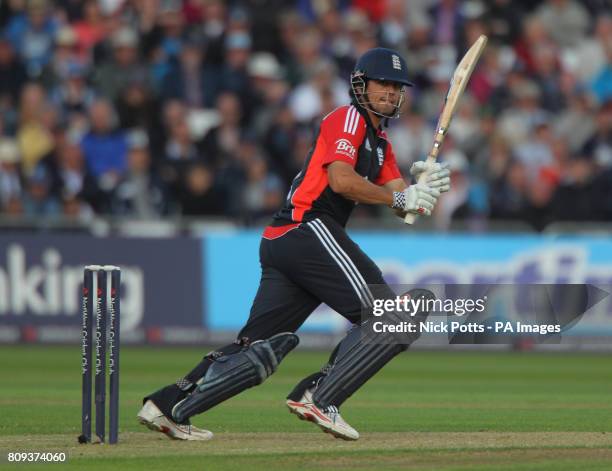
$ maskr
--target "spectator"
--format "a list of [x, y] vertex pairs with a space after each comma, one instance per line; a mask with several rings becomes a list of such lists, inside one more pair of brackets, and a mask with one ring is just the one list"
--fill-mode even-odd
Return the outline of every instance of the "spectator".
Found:
[[326, 60], [322, 60], [314, 64], [308, 75], [308, 81], [295, 88], [290, 97], [290, 106], [292, 111], [298, 122], [305, 123], [312, 121], [316, 118], [321, 119], [324, 115], [322, 114], [323, 108], [323, 93], [330, 93], [332, 102], [335, 107], [347, 104], [349, 100], [347, 92], [347, 84], [337, 77], [337, 70], [333, 63]]
[[284, 105], [289, 92], [289, 84], [284, 80], [285, 72], [276, 59], [271, 53], [262, 52], [254, 54], [250, 60], [248, 67], [248, 72], [252, 82], [255, 98], [259, 104], [257, 110], [252, 118], [252, 122], [253, 128], [257, 135], [261, 137], [267, 133], [271, 126], [274, 119]]
[[541, 231], [555, 219], [552, 213], [553, 205], [553, 200], [557, 183], [556, 179], [552, 181], [543, 177], [540, 181], [532, 182], [528, 185], [527, 196], [527, 203], [523, 211], [522, 219], [527, 222], [537, 231]]
[[160, 119], [159, 103], [146, 77], [134, 75], [128, 82], [123, 90], [122, 89], [117, 100], [117, 110], [120, 127], [123, 129], [142, 128], [150, 135], [158, 134], [162, 125]]
[[593, 210], [593, 199], [595, 188], [594, 182], [595, 172], [595, 166], [592, 160], [581, 157], [571, 160], [566, 167], [566, 170], [560, 183], [556, 189], [551, 202], [553, 218], [558, 221], [589, 221], [602, 216]]
[[250, 58], [251, 48], [251, 38], [247, 32], [232, 32], [227, 36], [225, 41], [226, 59], [225, 63], [221, 71], [221, 90], [238, 94], [247, 104], [249, 100], [250, 86], [247, 70], [247, 66]]
[[403, 0], [389, 0], [387, 3], [387, 7], [385, 13], [385, 17], [381, 23], [381, 33], [383, 43], [392, 48], [396, 49], [402, 46], [407, 39], [408, 25], [407, 26], [408, 6]]
[[530, 183], [534, 183], [541, 178], [542, 172], [551, 170], [555, 163], [553, 158], [552, 145], [553, 136], [548, 122], [543, 121], [536, 125], [533, 131], [525, 141], [515, 147], [515, 154], [519, 161], [526, 167], [527, 173], [530, 178]]
[[91, 125], [91, 129], [83, 138], [81, 142], [81, 148], [83, 152], [88, 170], [95, 179], [102, 190], [108, 193], [112, 192], [127, 169], [127, 145], [124, 133], [116, 128], [117, 124], [117, 117], [114, 109], [108, 100], [101, 99], [94, 102], [89, 112]]
[[173, 61], [162, 83], [161, 94], [164, 99], [177, 99], [183, 101], [187, 106], [195, 108], [206, 108], [214, 106], [214, 100], [217, 95], [219, 86], [219, 79], [218, 74], [212, 65], [205, 65], [204, 56], [204, 50], [206, 46], [202, 38], [192, 35], [183, 45], [178, 60]]
[[580, 82], [585, 83], [589, 83], [595, 78], [596, 74], [602, 70], [608, 61], [606, 52], [608, 45], [612, 39], [612, 16], [609, 14], [602, 14], [596, 19], [595, 34], [591, 36], [584, 37], [575, 47], [566, 49], [564, 57], [565, 63], [577, 77]]
[[248, 20], [248, 27], [252, 34], [254, 42], [254, 50], [261, 51], [269, 51], [279, 57], [282, 53], [282, 48], [279, 29], [280, 21], [283, 12], [287, 6], [286, 0], [261, 0], [258, 2], [249, 2], [245, 5], [244, 15]]
[[593, 109], [588, 96], [584, 91], [577, 91], [569, 97], [568, 107], [555, 117], [553, 123], [553, 128], [556, 136], [565, 136], [569, 149], [573, 153], [577, 153], [581, 151], [590, 137], [595, 133], [595, 123]]
[[95, 179], [87, 170], [82, 150], [80, 144], [75, 138], [71, 136], [66, 139], [58, 148], [55, 154], [55, 159], [49, 162], [49, 167], [53, 175], [54, 185], [54, 194], [63, 200], [66, 199], [78, 198], [88, 202], [94, 208], [104, 208], [106, 203], [105, 195], [99, 190], [98, 185]]
[[68, 219], [74, 220], [83, 224], [89, 224], [95, 215], [91, 207], [85, 202], [77, 196], [64, 196], [62, 199], [62, 215]]
[[111, 39], [111, 44], [113, 48], [112, 59], [104, 63], [96, 69], [94, 76], [94, 84], [103, 96], [112, 101], [116, 100], [120, 93], [126, 86], [129, 82], [135, 78], [146, 76], [146, 70], [140, 62], [138, 47], [138, 37], [135, 31], [129, 28], [125, 27], [115, 32]]
[[207, 57], [207, 63], [214, 65], [219, 66], [224, 62], [224, 42], [226, 37], [227, 23], [227, 14], [225, 1], [220, 0], [208, 0], [202, 4], [203, 14], [202, 12], [203, 20], [201, 29], [206, 39], [209, 53]]
[[186, 118], [169, 124], [169, 134], [165, 149], [166, 150], [165, 155], [166, 160], [179, 162], [195, 160], [199, 159], [200, 155], [195, 142], [194, 141]]
[[278, 46], [280, 50], [279, 57], [281, 63], [285, 64], [287, 68], [287, 78], [293, 87], [298, 78], [293, 74], [296, 67], [295, 50], [296, 52], [302, 33], [305, 28], [305, 20], [293, 10], [287, 10], [282, 12], [279, 18], [279, 31], [280, 43]]
[[507, 49], [496, 48], [494, 45], [490, 45], [484, 52], [477, 67], [474, 72], [467, 87], [480, 106], [489, 107], [495, 106], [492, 102], [494, 91], [499, 87], [504, 85], [504, 81], [506, 77], [506, 71], [502, 64], [502, 57], [512, 53]]
[[176, 60], [181, 52], [183, 45], [182, 37], [184, 19], [180, 7], [181, 1], [171, 0], [169, 1], [161, 2], [161, 7], [157, 15], [157, 25], [159, 29], [159, 45], [166, 61]]
[[80, 59], [76, 51], [76, 36], [73, 29], [69, 25], [59, 29], [55, 35], [54, 41], [55, 47], [53, 55], [50, 61], [44, 68], [41, 75], [41, 80], [47, 90], [56, 87], [61, 86], [62, 81], [66, 79], [70, 68], [77, 64], [84, 64]]
[[87, 125], [86, 119], [87, 111], [91, 106], [95, 99], [95, 93], [93, 89], [87, 85], [87, 70], [81, 63], [75, 62], [67, 65], [63, 79], [50, 91], [50, 101], [57, 107], [63, 122], [67, 123], [69, 127], [81, 129], [85, 129]]
[[57, 216], [60, 212], [60, 205], [52, 191], [52, 179], [48, 169], [45, 165], [39, 164], [32, 173], [26, 180], [26, 189], [23, 204], [25, 214], [32, 216]]
[[344, 18], [344, 28], [348, 36], [351, 46], [350, 46], [348, 55], [344, 56], [340, 58], [340, 65], [344, 67], [342, 70], [343, 78], [349, 76], [357, 59], [368, 50], [377, 46], [376, 33], [376, 28], [362, 11], [354, 9], [349, 11]]
[[484, 20], [489, 26], [491, 40], [499, 44], [514, 44], [519, 34], [520, 30], [521, 18], [523, 15], [522, 9], [520, 5], [510, 0], [493, 0], [489, 6], [487, 11], [484, 16]]
[[433, 26], [432, 30], [434, 42], [439, 45], [447, 45], [458, 44], [462, 25], [464, 20], [461, 8], [461, 2], [456, 0], [441, 0], [432, 7], [429, 12], [433, 22]]
[[599, 104], [604, 103], [612, 99], [612, 40], [607, 42], [606, 51], [608, 62], [598, 71], [590, 85], [594, 96]]
[[537, 10], [536, 15], [542, 23], [545, 28], [558, 45], [565, 47], [574, 46], [583, 39], [589, 26], [590, 20], [587, 10], [578, 2], [573, 0], [546, 0]]
[[553, 47], [549, 45], [539, 45], [534, 52], [534, 57], [536, 61], [534, 69], [534, 81], [537, 85], [541, 94], [540, 103], [545, 110], [555, 113], [559, 111], [566, 106], [565, 99], [561, 87], [562, 84], [560, 80], [561, 72], [558, 59], [557, 50]]
[[20, 122], [17, 131], [17, 138], [22, 156], [21, 161], [23, 171], [27, 176], [32, 172], [40, 160], [52, 151], [54, 147], [53, 129], [56, 125], [58, 117], [56, 109], [48, 102], [45, 90], [39, 85], [35, 83], [30, 83], [23, 88], [20, 105]]
[[23, 189], [22, 176], [19, 167], [20, 157], [19, 148], [15, 140], [4, 137], [0, 137], [0, 212], [5, 212], [10, 213], [21, 212], [21, 205], [16, 203], [21, 201]]
[[516, 220], [525, 219], [526, 215], [528, 184], [528, 176], [524, 165], [518, 161], [514, 160], [509, 162], [506, 172], [491, 183], [492, 188], [490, 201], [491, 209], [490, 215], [492, 219]]
[[182, 214], [188, 216], [212, 216], [221, 214], [223, 208], [219, 193], [214, 184], [214, 179], [211, 170], [205, 165], [201, 163], [193, 163], [185, 173], [182, 189], [179, 195], [179, 200], [182, 210]]
[[93, 60], [92, 51], [97, 44], [105, 38], [106, 34], [106, 29], [103, 16], [99, 5], [96, 0], [86, 0], [82, 7], [82, 19], [74, 23], [73, 28], [76, 38], [78, 52], [82, 61], [88, 63]]
[[221, 120], [219, 125], [209, 131], [202, 143], [202, 148], [205, 159], [213, 165], [218, 160], [232, 155], [236, 153], [240, 142], [241, 134], [241, 130], [242, 112], [241, 103], [237, 95], [225, 92], [219, 95], [216, 107]]
[[152, 171], [147, 134], [144, 130], [133, 130], [128, 137], [128, 170], [115, 189], [113, 196], [112, 208], [114, 214], [129, 216], [137, 218], [152, 218], [161, 216], [167, 212], [167, 196], [161, 182]]
[[25, 65], [29, 78], [39, 78], [44, 66], [51, 60], [53, 49], [53, 42], [57, 28], [57, 24], [50, 16], [50, 6], [47, 0], [28, 0], [26, 13], [14, 16], [7, 26], [7, 34], [14, 47], [18, 52]]
[[503, 138], [513, 146], [518, 145], [526, 140], [537, 122], [542, 122], [547, 120], [547, 113], [540, 106], [539, 101], [541, 96], [537, 85], [531, 81], [521, 80], [512, 87], [511, 92], [513, 99], [512, 105], [503, 111], [497, 123], [497, 129]]
[[515, 50], [519, 61], [528, 73], [534, 73], [536, 66], [536, 60], [533, 53], [539, 46], [544, 46], [548, 45], [554, 47], [555, 45], [548, 31], [539, 17], [531, 16], [526, 19], [522, 26], [522, 34], [515, 46]]
[[291, 48], [292, 59], [289, 63], [288, 74], [288, 78], [292, 86], [295, 86], [307, 79], [313, 67], [320, 61], [321, 37], [317, 29], [313, 28], [303, 29], [297, 38], [292, 38]]
[[300, 130], [291, 111], [287, 106], [283, 106], [275, 112], [274, 121], [264, 139], [264, 145], [271, 157], [271, 168], [279, 174], [287, 185], [295, 176], [301, 167], [301, 160], [308, 151], [306, 148], [305, 154], [298, 156], [298, 142]]
[[243, 206], [247, 213], [250, 220], [255, 221], [263, 217], [267, 217], [282, 203], [284, 188], [282, 182], [278, 176], [269, 170], [266, 161], [262, 158], [256, 158], [249, 161], [247, 165], [247, 179], [243, 194]]
[[15, 55], [14, 50], [10, 42], [6, 37], [0, 36], [0, 108], [7, 110], [7, 111], [14, 107], [18, 102], [21, 90], [25, 82], [27, 77], [25, 68], [17, 56]]
[[187, 119], [187, 109], [183, 102], [179, 100], [167, 100], [162, 103], [161, 124], [161, 128], [159, 134], [148, 135], [151, 142], [151, 150], [153, 154], [153, 161], [160, 162], [165, 159], [165, 145], [170, 133], [170, 127], [172, 123]]
[[612, 169], [612, 98], [596, 112], [595, 129], [593, 134], [588, 140], [583, 149], [583, 154], [592, 157], [599, 166], [603, 169]]

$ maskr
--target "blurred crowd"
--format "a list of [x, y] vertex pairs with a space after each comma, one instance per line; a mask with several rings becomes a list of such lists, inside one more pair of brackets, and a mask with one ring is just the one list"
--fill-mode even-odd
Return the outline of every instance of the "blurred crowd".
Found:
[[[401, 168], [407, 173], [411, 163], [427, 156], [440, 108], [457, 60], [480, 34], [489, 35], [489, 44], [463, 98], [442, 153], [452, 168], [453, 189], [441, 198], [433, 220], [443, 230], [455, 219], [524, 221], [539, 231], [554, 221], [610, 220], [612, 216], [612, 13], [608, 0], [465, 0], [99, 0], [0, 0], [0, 214], [86, 218], [99, 214], [144, 218], [176, 216], [220, 216], [251, 224], [267, 218], [279, 207], [293, 178], [307, 154], [319, 120], [336, 107], [348, 103], [348, 78], [357, 57], [377, 44], [400, 50], [406, 59], [414, 86], [407, 91], [407, 108], [400, 119], [390, 121], [388, 132]], [[376, 218], [391, 212], [359, 205], [358, 210], [362, 217]]]

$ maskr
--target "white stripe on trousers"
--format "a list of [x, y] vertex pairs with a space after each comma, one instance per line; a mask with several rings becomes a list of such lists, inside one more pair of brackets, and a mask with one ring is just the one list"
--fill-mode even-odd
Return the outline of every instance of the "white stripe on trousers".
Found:
[[338, 251], [344, 258], [358, 280], [357, 280], [363, 288], [366, 294], [366, 298], [370, 301], [370, 305], [373, 305], [374, 298], [361, 273], [354, 264], [352, 260], [335, 239], [329, 230], [321, 220], [317, 218], [315, 221], [323, 230], [327, 234], [329, 238], [336, 247]]
[[367, 304], [363, 297], [363, 295], [355, 283], [355, 281], [352, 277], [347, 270], [345, 266], [338, 258], [324, 239], [320, 229], [310, 222], [306, 224], [308, 224], [329, 254], [333, 258], [344, 273], [350, 283], [358, 296], [363, 307], [368, 305]]
[[346, 253], [342, 250], [338, 244], [321, 221], [317, 219], [308, 223], [318, 237], [322, 244], [344, 273], [356, 292], [363, 306], [368, 307], [372, 306], [373, 302], [373, 297], [363, 278]]

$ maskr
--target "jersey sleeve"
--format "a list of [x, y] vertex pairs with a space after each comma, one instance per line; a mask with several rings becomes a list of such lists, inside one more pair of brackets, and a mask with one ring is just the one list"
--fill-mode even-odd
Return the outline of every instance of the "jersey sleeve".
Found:
[[358, 150], [362, 143], [366, 132], [366, 124], [364, 119], [356, 109], [352, 106], [338, 108], [323, 119], [321, 126], [320, 133], [326, 144], [326, 151], [322, 162], [324, 167], [335, 161], [340, 161], [348, 163], [354, 167], [356, 163], [358, 155]]
[[377, 179], [374, 183], [381, 186], [391, 181], [402, 177], [401, 173], [398, 167], [394, 153], [390, 142], [388, 140], [387, 143], [384, 161]]

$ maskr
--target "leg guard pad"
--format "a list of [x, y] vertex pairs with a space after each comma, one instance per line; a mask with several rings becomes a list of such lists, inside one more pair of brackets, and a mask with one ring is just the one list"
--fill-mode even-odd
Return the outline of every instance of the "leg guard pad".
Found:
[[395, 356], [408, 347], [406, 345], [398, 344], [384, 344], [362, 343], [361, 327], [356, 327], [351, 330], [343, 340], [335, 362], [327, 375], [319, 383], [313, 397], [315, 404], [322, 408], [332, 405], [339, 406]]
[[[338, 407], [393, 358], [408, 348], [411, 343], [418, 339], [418, 333], [391, 341], [392, 337], [388, 334], [381, 334], [381, 339], [372, 338], [370, 329], [365, 335], [366, 324], [372, 320], [368, 319], [363, 324], [352, 329], [338, 346], [335, 358], [326, 376], [320, 380], [313, 396], [314, 403], [321, 408], [333, 405]], [[412, 290], [409, 294], [415, 297], [433, 298], [434, 294], [426, 290]], [[409, 320], [415, 322], [424, 321], [429, 313], [421, 312]], [[401, 314], [396, 313], [397, 321], [402, 321]]]
[[195, 389], [189, 396], [175, 405], [172, 410], [173, 419], [179, 423], [194, 415], [201, 413], [230, 398], [248, 388], [260, 384], [268, 377], [273, 374], [284, 357], [299, 344], [299, 338], [293, 333], [282, 333], [274, 336], [269, 339], [256, 341], [237, 353], [216, 358], [213, 363], [208, 369], [204, 377], [199, 380]]

